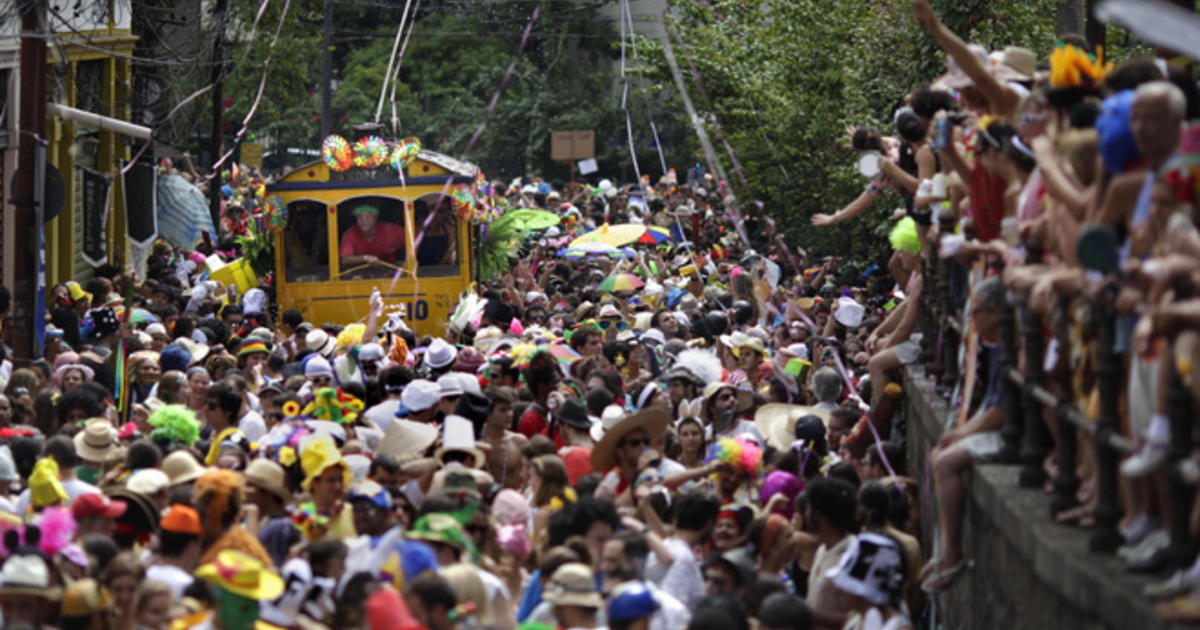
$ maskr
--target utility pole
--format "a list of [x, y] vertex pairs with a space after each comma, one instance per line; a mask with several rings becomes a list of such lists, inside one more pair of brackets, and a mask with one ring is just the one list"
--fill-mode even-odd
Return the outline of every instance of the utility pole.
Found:
[[1086, 11], [1085, 37], [1089, 45], [1094, 49], [1098, 47], [1107, 49], [1106, 42], [1107, 26], [1099, 20], [1095, 14], [1096, 5], [1099, 4], [1096, 0], [1086, 0], [1085, 12]]
[[[211, 76], [213, 87], [212, 112], [212, 123], [210, 139], [210, 160], [214, 165], [223, 153], [223, 111], [224, 107], [223, 86], [225, 70], [224, 47], [227, 7], [227, 0], [217, 0], [214, 10], [214, 21], [216, 28], [212, 56], [213, 66]], [[221, 211], [220, 201], [221, 196], [222, 179], [219, 168], [213, 174], [208, 187], [210, 208], [213, 224], [219, 233], [212, 236], [216, 242], [220, 231]]]
[[14, 203], [16, 210], [14, 225], [19, 238], [15, 238], [13, 304], [12, 326], [16, 329], [12, 335], [14, 363], [23, 363], [33, 359], [36, 304], [39, 264], [39, 239], [27, 237], [43, 227], [37, 224], [37, 198], [38, 145], [45, 138], [46, 98], [46, 21], [45, 0], [22, 0], [21, 5], [21, 19], [22, 29], [20, 67], [21, 77], [21, 93], [19, 115], [18, 174]]
[[322, 33], [321, 90], [321, 101], [320, 136], [322, 140], [330, 135], [331, 129], [331, 85], [332, 63], [332, 35], [333, 19], [332, 4], [329, 0], [325, 0], [324, 5]]

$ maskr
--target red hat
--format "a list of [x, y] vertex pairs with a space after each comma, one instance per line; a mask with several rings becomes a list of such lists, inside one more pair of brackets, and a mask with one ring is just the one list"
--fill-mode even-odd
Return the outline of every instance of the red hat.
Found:
[[112, 519], [119, 517], [125, 513], [128, 505], [123, 501], [110, 499], [105, 495], [97, 493], [89, 493], [82, 495], [75, 499], [71, 506], [73, 516], [77, 521], [86, 518], [98, 517]]
[[396, 590], [386, 585], [374, 592], [368, 599], [366, 604], [367, 620], [367, 625], [370, 630], [416, 630], [422, 628], [420, 624], [413, 616], [406, 605], [404, 600]]

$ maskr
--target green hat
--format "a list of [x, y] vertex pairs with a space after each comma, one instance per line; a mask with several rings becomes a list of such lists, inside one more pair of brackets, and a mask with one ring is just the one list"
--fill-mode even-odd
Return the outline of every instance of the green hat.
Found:
[[473, 542], [466, 534], [461, 523], [452, 515], [445, 513], [432, 513], [421, 517], [417, 520], [407, 534], [407, 539], [445, 544], [461, 551], [467, 551], [473, 562], [478, 562], [478, 551]]
[[378, 215], [380, 211], [376, 207], [368, 205], [363, 205], [355, 208], [354, 209], [352, 214], [356, 216], [363, 213], [368, 213]]

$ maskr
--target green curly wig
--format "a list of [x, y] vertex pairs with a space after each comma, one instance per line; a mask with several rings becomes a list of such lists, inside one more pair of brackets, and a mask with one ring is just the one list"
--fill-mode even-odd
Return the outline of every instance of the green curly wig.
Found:
[[201, 425], [192, 411], [185, 406], [172, 404], [163, 406], [148, 418], [149, 425], [155, 427], [150, 436], [155, 442], [178, 442], [192, 447], [198, 439]]

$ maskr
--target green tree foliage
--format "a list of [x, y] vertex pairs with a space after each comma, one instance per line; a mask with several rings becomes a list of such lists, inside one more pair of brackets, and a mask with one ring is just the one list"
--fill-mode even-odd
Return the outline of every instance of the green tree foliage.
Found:
[[[717, 150], [740, 197], [763, 200], [767, 212], [776, 218], [788, 241], [814, 252], [877, 261], [887, 256], [891, 210], [902, 203], [895, 195], [878, 202], [868, 213], [839, 226], [817, 229], [808, 224], [812, 213], [836, 211], [855, 197], [867, 182], [853, 169], [854, 157], [843, 138], [848, 126], [870, 124], [891, 134], [891, 114], [912, 88], [945, 72], [945, 56], [912, 17], [909, 1], [847, 2], [836, 0], [714, 0], [704, 3], [678, 2], [672, 12], [674, 25], [682, 40], [676, 42], [676, 54], [694, 100], [711, 133], [720, 132], [732, 145], [748, 179], [749, 190], [743, 189], [718, 141]], [[993, 50], [1018, 44], [1036, 51], [1044, 63], [1053, 43], [1056, 0], [935, 0], [934, 6], [950, 29]], [[665, 63], [656, 63], [654, 79], [660, 86], [669, 82]], [[689, 68], [688, 58], [699, 73], [703, 94], [696, 88]], [[659, 60], [662, 47], [646, 41]]]
[[[558, 0], [536, 3], [453, 0], [423, 4], [404, 55], [395, 92], [396, 137], [419, 136], [422, 146], [461, 158], [513, 58], [518, 59], [512, 75], [483, 133], [465, 157], [481, 166], [489, 176], [505, 178], [533, 174], [565, 179], [570, 175], [567, 164], [550, 160], [550, 131], [566, 129], [594, 129], [597, 137], [596, 154], [602, 174], [634, 179], [620, 98], [618, 34], [610, 22], [599, 18], [596, 6]], [[282, 40], [273, 53], [265, 96], [249, 127], [255, 139], [272, 147], [319, 148], [321, 17], [322, 1], [293, 0]], [[354, 141], [352, 125], [373, 119], [404, 3], [400, 0], [334, 0], [336, 8], [333, 47], [335, 89], [332, 98], [332, 130]], [[245, 61], [236, 65], [228, 83], [227, 134], [236, 133], [258, 90], [269, 42], [284, 3], [274, 0], [261, 20]], [[649, 102], [640, 92], [631, 95], [635, 142], [643, 171], [659, 177], [661, 169], [650, 131], [649, 117], [657, 116], [664, 144], [671, 146], [670, 164], [685, 165], [692, 148], [686, 127], [661, 120], [669, 118], [659, 102]], [[236, 29], [248, 37], [257, 3], [240, 3]], [[535, 5], [541, 12], [522, 55], [516, 55], [521, 36]], [[380, 119], [390, 131], [392, 110], [389, 85]]]

